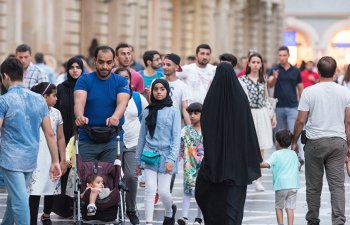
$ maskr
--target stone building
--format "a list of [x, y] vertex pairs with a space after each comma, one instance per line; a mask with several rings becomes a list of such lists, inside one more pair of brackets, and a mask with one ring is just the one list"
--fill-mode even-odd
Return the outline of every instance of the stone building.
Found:
[[290, 38], [295, 40], [289, 40], [291, 49], [294, 49], [294, 53], [293, 57], [295, 62], [299, 64], [301, 60], [316, 60], [325, 55], [330, 55], [336, 58], [340, 67], [350, 63], [350, 0], [344, 0], [322, 1], [316, 0], [286, 0], [285, 5], [285, 34], [289, 34]]
[[114, 47], [120, 42], [125, 42], [134, 45], [136, 56], [139, 60], [146, 49], [155, 49], [163, 53], [175, 52], [184, 57], [194, 54], [196, 45], [206, 43], [212, 45], [214, 62], [219, 54], [225, 52], [234, 53], [237, 57], [246, 55], [248, 48], [256, 48], [270, 62], [275, 61], [276, 50], [282, 42], [284, 5], [283, 0], [0, 0], [0, 62], [9, 54], [13, 53], [18, 44], [26, 43], [32, 46], [33, 52], [39, 51], [53, 55], [59, 63], [76, 54], [87, 54], [92, 39], [96, 38], [100, 44], [107, 44]]

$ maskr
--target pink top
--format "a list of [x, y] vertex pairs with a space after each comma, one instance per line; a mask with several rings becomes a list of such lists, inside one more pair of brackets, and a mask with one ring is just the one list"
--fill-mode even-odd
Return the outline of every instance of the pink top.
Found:
[[[137, 72], [134, 69], [130, 68], [131, 78], [131, 89], [134, 91], [138, 91], [136, 92], [143, 93], [144, 91], [144, 84], [142, 76]], [[112, 71], [114, 74], [117, 69], [118, 68], [113, 68]]]
[[130, 68], [131, 76], [131, 87], [133, 91], [138, 91], [136, 92], [143, 93], [144, 91], [144, 85], [142, 76], [137, 72], [134, 70]]

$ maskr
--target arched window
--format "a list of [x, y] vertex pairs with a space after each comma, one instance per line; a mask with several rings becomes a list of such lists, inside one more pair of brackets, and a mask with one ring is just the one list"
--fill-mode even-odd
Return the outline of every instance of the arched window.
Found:
[[329, 47], [329, 51], [330, 55], [334, 57], [337, 61], [339, 68], [341, 68], [345, 65], [350, 63], [350, 27], [347, 27], [343, 29], [335, 33], [335, 34], [331, 40], [330, 46]]

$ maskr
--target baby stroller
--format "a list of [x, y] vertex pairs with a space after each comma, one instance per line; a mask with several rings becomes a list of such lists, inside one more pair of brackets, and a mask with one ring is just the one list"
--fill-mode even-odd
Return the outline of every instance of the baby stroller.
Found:
[[[120, 139], [117, 135], [117, 158], [114, 163], [94, 161], [82, 161], [79, 152], [78, 145], [79, 135], [77, 131], [75, 138], [75, 160], [76, 166], [74, 190], [74, 222], [79, 225], [84, 224], [125, 224], [124, 209], [124, 203], [119, 201], [124, 199], [120, 190], [125, 187], [120, 180], [121, 169], [120, 152]], [[87, 206], [89, 203], [90, 190], [87, 190], [82, 197], [80, 195], [86, 190], [86, 179], [90, 174], [94, 174], [102, 176], [106, 187], [110, 188], [111, 192], [105, 199], [96, 199], [97, 213], [93, 216], [87, 216]]]

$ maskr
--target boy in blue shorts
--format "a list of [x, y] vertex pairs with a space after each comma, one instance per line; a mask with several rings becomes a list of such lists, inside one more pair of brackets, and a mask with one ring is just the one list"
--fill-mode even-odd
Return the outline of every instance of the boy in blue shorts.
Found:
[[287, 215], [288, 221], [288, 225], [293, 225], [294, 217], [294, 210], [296, 206], [297, 189], [301, 188], [300, 187], [299, 178], [299, 162], [297, 154], [292, 150], [288, 148], [292, 142], [292, 135], [290, 131], [286, 129], [282, 129], [276, 133], [276, 139], [277, 143], [276, 147], [277, 151], [273, 153], [267, 161], [261, 163], [261, 168], [271, 168], [273, 175], [273, 187], [275, 191], [275, 204], [277, 221], [279, 225], [283, 225], [283, 209], [286, 208]]

